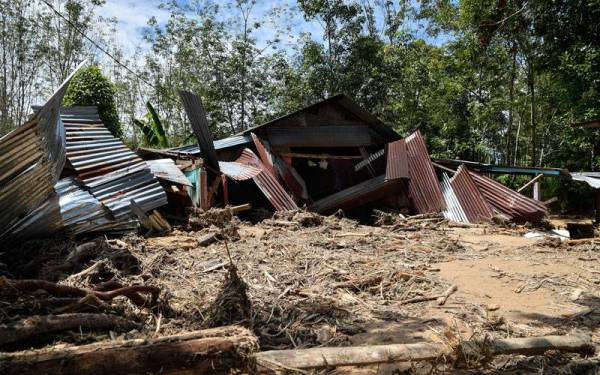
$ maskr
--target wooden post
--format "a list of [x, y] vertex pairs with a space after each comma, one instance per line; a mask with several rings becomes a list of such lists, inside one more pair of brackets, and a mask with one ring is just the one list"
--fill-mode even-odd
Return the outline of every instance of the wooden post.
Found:
[[200, 208], [205, 210], [209, 208], [210, 204], [209, 205], [208, 192], [208, 178], [206, 170], [203, 168], [199, 168], [198, 188], [200, 197], [199, 198], [199, 204]]
[[540, 201], [541, 199], [541, 185], [539, 181], [536, 181], [533, 185], [533, 199], [537, 201]]
[[595, 220], [596, 224], [600, 224], [600, 189], [596, 189], [595, 204]]

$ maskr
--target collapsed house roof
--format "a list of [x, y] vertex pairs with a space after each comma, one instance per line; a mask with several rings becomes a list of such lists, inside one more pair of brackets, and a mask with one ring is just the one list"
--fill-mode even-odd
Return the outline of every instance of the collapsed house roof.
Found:
[[[62, 99], [75, 72], [73, 72], [42, 107], [37, 111], [28, 122], [0, 138], [0, 209], [2, 213], [0, 220], [0, 238], [6, 237], [16, 231], [25, 236], [42, 230], [31, 225], [38, 217], [48, 217], [47, 223], [60, 222], [59, 211], [49, 203], [58, 198], [53, 185], [58, 181], [65, 162], [65, 133], [59, 118], [59, 112]], [[51, 232], [53, 228], [48, 228]]]
[[61, 100], [75, 71], [61, 86], [44, 106], [34, 108], [35, 113], [30, 121], [0, 139], [0, 207], [4, 213], [0, 222], [3, 229], [0, 233], [0, 238], [38, 237], [51, 235], [60, 229], [74, 235], [88, 232], [129, 230], [137, 226], [136, 220], [132, 219], [130, 204], [134, 199], [146, 212], [167, 203], [166, 194], [146, 163], [109, 132], [100, 119], [95, 107], [61, 108]]
[[90, 192], [106, 206], [117, 221], [128, 220], [132, 215], [130, 203], [133, 199], [145, 212], [160, 207], [167, 203], [166, 194], [149, 167], [147, 163], [134, 153], [119, 139], [113, 136], [102, 122], [95, 107], [73, 107], [61, 109], [61, 117], [66, 133], [66, 145], [68, 164], [73, 167], [75, 174]]

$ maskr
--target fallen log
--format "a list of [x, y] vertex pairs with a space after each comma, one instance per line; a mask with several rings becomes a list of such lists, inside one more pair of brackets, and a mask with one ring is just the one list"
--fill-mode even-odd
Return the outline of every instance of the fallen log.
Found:
[[466, 353], [474, 353], [485, 356], [492, 356], [504, 354], [538, 355], [550, 350], [588, 355], [594, 352], [593, 344], [588, 336], [542, 336], [537, 337], [488, 340], [480, 341], [476, 340], [463, 342], [456, 349], [441, 343], [422, 343], [381, 345], [357, 347], [331, 347], [289, 350], [279, 350], [256, 353], [253, 357], [253, 366], [255, 371], [266, 373], [276, 372], [285, 369], [302, 370], [343, 366], [355, 366], [397, 362], [431, 361], [442, 357], [455, 355], [458, 359]]
[[330, 347], [290, 350], [278, 350], [261, 352], [254, 355], [254, 364], [258, 372], [267, 372], [281, 370], [282, 368], [303, 370], [308, 369], [342, 366], [354, 366], [395, 362], [402, 362], [414, 360], [433, 360], [442, 356], [451, 351], [449, 347], [436, 343], [416, 343], [414, 344], [398, 344], [357, 347]]
[[473, 341], [464, 341], [459, 346], [458, 353], [482, 353], [488, 356], [505, 355], [510, 354], [533, 355], [540, 355], [549, 350], [553, 350], [571, 353], [578, 353], [584, 355], [590, 355], [594, 353], [594, 347], [589, 336], [583, 335], [567, 335], [563, 336], [557, 335], [519, 338], [497, 339], [483, 342]]
[[236, 370], [243, 370], [247, 368], [249, 356], [258, 349], [258, 342], [255, 336], [247, 329], [235, 326], [222, 327], [151, 339], [138, 339], [86, 345], [8, 353], [0, 353], [0, 372], [7, 375], [38, 374], [110, 375], [117, 374], [189, 374], [193, 373], [228, 374]]
[[252, 207], [250, 203], [245, 203], [247, 204], [243, 204], [235, 206], [231, 206], [227, 207], [231, 212], [234, 215], [244, 211], [250, 210]]
[[33, 316], [13, 323], [0, 325], [0, 345], [23, 341], [44, 334], [69, 330], [76, 329], [80, 327], [92, 329], [114, 329], [119, 328], [125, 330], [130, 330], [137, 327], [138, 325], [127, 319], [105, 314], [98, 314], [81, 313], [77, 314], [50, 315], [44, 316]]

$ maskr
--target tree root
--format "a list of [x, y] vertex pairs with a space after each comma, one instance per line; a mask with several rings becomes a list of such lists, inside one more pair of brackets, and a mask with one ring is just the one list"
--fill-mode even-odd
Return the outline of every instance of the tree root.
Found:
[[[130, 299], [133, 303], [139, 307], [151, 307], [156, 305], [160, 291], [159, 287], [139, 285], [120, 287], [114, 290], [104, 291], [92, 290], [57, 284], [49, 281], [32, 279], [24, 280], [12, 280], [2, 277], [0, 280], [0, 292], [7, 293], [16, 291], [24, 293], [31, 293], [39, 290], [43, 290], [56, 297], [84, 297], [92, 295], [103, 301], [108, 301], [118, 296], [124, 296]], [[150, 300], [144, 297], [139, 293], [150, 294]]]

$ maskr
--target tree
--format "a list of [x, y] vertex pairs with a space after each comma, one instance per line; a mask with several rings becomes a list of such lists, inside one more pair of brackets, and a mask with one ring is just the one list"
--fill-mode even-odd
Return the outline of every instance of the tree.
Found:
[[99, 115], [104, 124], [115, 137], [122, 137], [122, 131], [114, 100], [115, 90], [111, 82], [102, 73], [100, 68], [96, 65], [91, 65], [80, 69], [72, 79], [63, 100], [63, 105], [68, 106], [97, 106]]
[[169, 148], [169, 143], [161, 121], [157, 113], [151, 103], [147, 101], [146, 105], [148, 112], [143, 120], [135, 119], [133, 121], [136, 126], [141, 130], [144, 137], [144, 143], [148, 146], [158, 146], [162, 148]]

